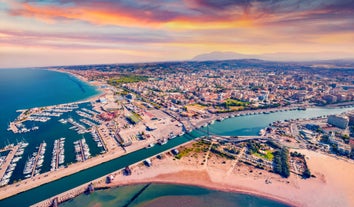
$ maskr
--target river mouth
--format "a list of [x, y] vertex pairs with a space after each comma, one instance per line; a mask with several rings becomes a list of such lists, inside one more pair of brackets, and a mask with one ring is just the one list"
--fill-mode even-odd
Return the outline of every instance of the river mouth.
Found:
[[183, 206], [192, 207], [198, 206], [213, 207], [217, 206], [230, 207], [259, 206], [278, 207], [285, 207], [290, 205], [257, 196], [245, 194], [220, 191], [203, 188], [195, 186], [167, 184], [152, 184], [132, 185], [97, 191], [89, 195], [81, 195], [72, 200], [71, 200], [60, 205], [64, 207], [85, 206], [114, 206], [121, 207], [125, 206], [134, 207], [166, 207], [164, 206], [175, 207]]
[[[14, 203], [19, 202], [24, 206], [28, 206], [56, 195], [106, 175], [147, 158], [158, 154], [174, 147], [190, 141], [204, 134], [199, 131], [192, 131], [192, 132], [168, 141], [168, 143], [164, 145], [156, 145], [152, 148], [139, 150], [90, 168], [38, 187], [0, 201], [0, 205], [9, 206]], [[303, 118], [310, 118], [332, 114], [338, 114], [350, 110], [349, 108], [342, 109], [310, 108], [305, 111], [293, 111], [279, 112], [268, 114], [251, 115], [226, 119], [220, 122], [216, 122], [209, 126], [211, 132], [219, 130], [223, 128], [228, 131], [231, 129], [244, 128], [249, 127], [256, 128], [258, 127], [263, 128], [269, 125], [269, 123], [279, 120]], [[257, 135], [258, 130], [254, 130], [251, 134], [241, 134], [242, 135]], [[240, 134], [229, 134], [233, 136]]]

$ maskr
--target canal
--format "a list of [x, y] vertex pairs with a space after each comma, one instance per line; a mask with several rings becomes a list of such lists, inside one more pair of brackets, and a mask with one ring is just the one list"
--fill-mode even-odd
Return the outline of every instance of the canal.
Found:
[[[107, 162], [60, 179], [43, 185], [0, 201], [0, 206], [29, 206], [36, 203], [88, 182], [145, 159], [158, 154], [174, 147], [192, 140], [202, 135], [202, 133], [196, 130], [189, 133], [171, 140], [165, 145], [156, 145], [152, 148], [139, 150]], [[288, 119], [307, 118], [311, 118], [325, 115], [341, 113], [350, 109], [347, 108], [339, 109], [310, 108], [305, 111], [291, 111], [277, 112], [269, 114], [261, 114], [230, 118], [214, 124], [210, 126], [210, 132], [221, 135], [255, 135], [263, 128], [275, 121]]]

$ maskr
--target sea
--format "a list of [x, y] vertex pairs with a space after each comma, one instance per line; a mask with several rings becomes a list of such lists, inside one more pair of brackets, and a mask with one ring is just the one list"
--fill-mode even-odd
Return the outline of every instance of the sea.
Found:
[[[50, 161], [54, 140], [65, 136], [65, 163], [74, 162], [75, 156], [73, 142], [84, 137], [89, 145], [92, 156], [99, 154], [102, 150], [96, 146], [90, 134], [79, 134], [68, 126], [59, 122], [60, 118], [80, 120], [75, 111], [66, 113], [60, 117], [55, 117], [44, 123], [31, 122], [25, 123], [27, 127], [38, 126], [39, 130], [18, 134], [7, 131], [9, 122], [15, 119], [19, 114], [16, 110], [80, 101], [99, 94], [99, 90], [69, 74], [40, 69], [1, 69], [0, 74], [0, 146], [16, 143], [24, 140], [29, 143], [22, 158], [18, 163], [10, 182], [15, 182], [19, 179], [23, 179], [23, 167], [26, 161], [38, 148], [39, 144], [45, 141], [47, 146], [42, 172], [49, 171]], [[203, 135], [206, 129], [202, 128], [169, 141], [165, 146], [157, 145], [149, 149], [143, 149], [99, 165], [49, 183], [0, 201], [0, 206], [28, 206], [45, 199], [135, 163]], [[284, 204], [255, 196], [236, 193], [221, 192], [197, 187], [187, 186], [152, 184], [139, 195], [129, 206], [164, 206], [163, 203], [182, 202], [183, 206], [285, 206]], [[312, 108], [305, 111], [291, 111], [236, 117], [217, 122], [209, 126], [209, 130], [214, 134], [225, 135], [257, 135], [260, 129], [266, 127], [269, 123], [280, 120], [302, 118], [308, 118], [331, 114], [338, 114], [349, 109], [334, 109]], [[67, 203], [62, 206], [122, 206], [144, 186], [135, 185], [101, 191], [97, 191], [89, 196], [82, 195]], [[90, 101], [79, 104], [79, 110], [84, 108], [92, 110]], [[223, 205], [212, 205], [219, 202]]]
[[93, 207], [97, 206], [104, 207], [122, 207], [126, 206], [133, 207], [198, 207], [249, 207], [287, 207], [289, 205], [264, 198], [246, 194], [219, 191], [193, 186], [180, 185], [162, 184], [147, 184], [143, 185], [136, 185], [124, 186], [112, 189], [100, 190], [88, 195], [87, 194], [83, 194], [59, 206], [66, 207], [79, 207], [83, 206], [88, 207]]
[[[82, 134], [78, 134], [77, 131], [69, 129], [71, 125], [67, 124], [62, 124], [57, 120], [71, 118], [77, 121], [82, 118], [74, 111], [65, 113], [59, 117], [52, 117], [48, 122], [28, 121], [24, 122], [25, 127], [29, 129], [37, 126], [39, 130], [34, 130], [29, 132], [16, 134], [7, 130], [10, 122], [14, 120], [20, 113], [16, 111], [36, 107], [42, 107], [66, 103], [81, 101], [100, 94], [100, 91], [96, 88], [70, 74], [50, 70], [26, 68], [27, 69], [0, 69], [0, 148], [10, 144], [16, 144], [20, 142], [25, 142], [29, 144], [24, 149], [24, 153], [21, 159], [17, 162], [9, 183], [12, 183], [25, 178], [23, 172], [26, 163], [34, 153], [38, 153], [38, 148], [41, 143], [45, 142], [47, 146], [44, 155], [44, 159], [43, 166], [37, 169], [42, 173], [49, 171], [51, 167], [52, 151], [54, 147], [54, 140], [62, 138], [65, 138], [64, 148], [65, 152], [65, 156], [63, 166], [76, 161], [73, 142], [80, 139], [85, 138], [90, 148], [92, 156], [99, 154], [101, 150], [95, 144], [90, 133]], [[92, 109], [92, 104], [89, 102], [79, 104], [78, 110], [83, 108]]]

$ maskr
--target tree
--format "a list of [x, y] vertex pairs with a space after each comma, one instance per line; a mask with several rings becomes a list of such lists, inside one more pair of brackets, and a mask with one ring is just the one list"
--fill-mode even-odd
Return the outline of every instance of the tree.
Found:
[[310, 170], [306, 167], [305, 171], [303, 172], [302, 177], [305, 179], [312, 177], [311, 176]]

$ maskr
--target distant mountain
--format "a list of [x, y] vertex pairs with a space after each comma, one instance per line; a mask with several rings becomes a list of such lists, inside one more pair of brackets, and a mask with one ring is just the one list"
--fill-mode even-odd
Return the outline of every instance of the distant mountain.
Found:
[[[341, 62], [352, 62], [354, 57], [350, 54], [345, 53], [341, 54], [328, 52], [308, 53], [268, 53], [256, 55], [248, 55], [239, 53], [231, 52], [226, 52], [214, 51], [216, 52], [207, 53], [198, 55], [191, 59], [194, 61], [219, 60], [255, 59], [258, 59], [272, 61], [293, 61], [297, 62], [310, 61], [325, 61], [334, 62], [332, 61]], [[341, 56], [340, 60], [337, 58], [332, 58]]]
[[198, 61], [217, 60], [224, 60], [241, 59], [256, 59], [258, 58], [254, 55], [248, 55], [232, 52], [224, 52], [214, 51], [216, 52], [207, 53], [195, 56], [192, 60], [194, 61]]

